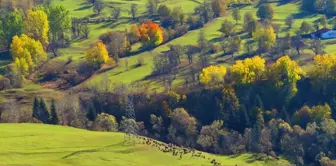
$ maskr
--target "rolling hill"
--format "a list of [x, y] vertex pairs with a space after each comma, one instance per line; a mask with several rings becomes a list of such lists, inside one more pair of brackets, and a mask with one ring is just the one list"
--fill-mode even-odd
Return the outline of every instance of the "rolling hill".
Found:
[[283, 166], [288, 164], [286, 160], [263, 162], [265, 161], [256, 161], [253, 154], [247, 154], [236, 156], [219, 156], [203, 153], [207, 159], [191, 157], [192, 154], [184, 155], [182, 159], [169, 153], [163, 153], [156, 148], [151, 146], [140, 144], [140, 143], [135, 146], [129, 145], [124, 145], [124, 134], [120, 133], [100, 132], [95, 132], [67, 127], [35, 124], [0, 124], [0, 165], [8, 165], [15, 164], [19, 165], [50, 166], [68, 166], [72, 165], [83, 166], [100, 166], [104, 165], [119, 166], [209, 166], [214, 165], [210, 163], [212, 159], [219, 161], [224, 165], [254, 166], [275, 165], [281, 165]]

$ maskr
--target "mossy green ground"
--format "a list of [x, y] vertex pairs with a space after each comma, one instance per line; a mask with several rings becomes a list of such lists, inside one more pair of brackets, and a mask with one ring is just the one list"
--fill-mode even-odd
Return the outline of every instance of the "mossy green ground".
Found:
[[[94, 132], [66, 127], [35, 124], [0, 124], [0, 165], [13, 164], [22, 165], [47, 166], [68, 166], [72, 165], [81, 166], [100, 166], [104, 165], [119, 166], [212, 166], [209, 160], [198, 158], [191, 158], [191, 155], [184, 155], [182, 159], [178, 157], [174, 156], [170, 153], [164, 153], [153, 147], [145, 145], [139, 144], [135, 146], [127, 145], [123, 145], [124, 137], [123, 133]], [[238, 156], [220, 156], [205, 154], [206, 156], [221, 162], [227, 165], [234, 165], [245, 166], [280, 165], [284, 166], [289, 164], [284, 160], [268, 162], [254, 161], [251, 154], [246, 154]]]

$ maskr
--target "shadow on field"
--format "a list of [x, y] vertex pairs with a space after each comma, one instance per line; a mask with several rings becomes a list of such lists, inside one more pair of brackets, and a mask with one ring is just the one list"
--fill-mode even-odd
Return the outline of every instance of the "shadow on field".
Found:
[[87, 5], [89, 6], [84, 6], [76, 9], [73, 11], [79, 11], [88, 9], [92, 7], [92, 5]]

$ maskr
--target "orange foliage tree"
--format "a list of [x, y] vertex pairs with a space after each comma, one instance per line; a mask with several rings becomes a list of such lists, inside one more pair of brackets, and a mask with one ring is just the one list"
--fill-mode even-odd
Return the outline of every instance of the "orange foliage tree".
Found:
[[140, 40], [145, 47], [153, 47], [159, 45], [163, 42], [163, 30], [158, 24], [154, 23], [151, 21], [147, 21], [138, 26], [138, 36]]

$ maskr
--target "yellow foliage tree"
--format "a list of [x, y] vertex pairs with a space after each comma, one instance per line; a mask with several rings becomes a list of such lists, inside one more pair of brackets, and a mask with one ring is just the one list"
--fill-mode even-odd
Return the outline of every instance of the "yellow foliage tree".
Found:
[[23, 75], [27, 74], [34, 66], [38, 64], [47, 59], [47, 55], [43, 48], [42, 44], [40, 42], [28, 37], [27, 35], [23, 34], [20, 37], [16, 36], [13, 37], [13, 40], [11, 46], [11, 54], [14, 61], [15, 65], [19, 68]]
[[281, 87], [285, 85], [285, 84], [289, 84], [292, 85], [292, 92], [297, 92], [296, 83], [297, 81], [301, 79], [301, 77], [305, 75], [306, 74], [298, 65], [294, 60], [291, 60], [289, 56], [284, 56], [280, 58], [270, 67], [269, 73], [269, 77], [276, 82], [277, 87]]
[[336, 55], [334, 54], [326, 54], [324, 55], [316, 55], [314, 58], [314, 67], [311, 73], [310, 74], [312, 81], [314, 89], [318, 90], [320, 92], [327, 92], [328, 90], [328, 86], [332, 84], [329, 84], [329, 82], [336, 79]]
[[222, 65], [217, 66], [211, 65], [211, 66], [204, 68], [203, 69], [200, 75], [200, 82], [208, 86], [215, 86], [219, 84], [224, 82], [224, 78], [226, 74], [227, 71], [225, 66], [220, 66]]
[[242, 61], [240, 60], [236, 61], [236, 63], [230, 68], [230, 72], [233, 80], [237, 83], [242, 84], [248, 84], [252, 83], [261, 78], [265, 71], [265, 61], [264, 59], [259, 57], [260, 56], [256, 56], [252, 58], [247, 58]]
[[314, 68], [312, 73], [311, 74], [312, 77], [318, 80], [336, 79], [336, 73], [335, 68], [336, 70], [336, 55], [332, 54], [326, 54], [324, 55], [316, 55], [314, 58]]
[[259, 47], [265, 50], [268, 50], [273, 47], [276, 43], [276, 34], [272, 26], [267, 26], [269, 27], [262, 28], [258, 28], [253, 34], [253, 39], [259, 43]]
[[24, 32], [30, 37], [36, 40], [39, 40], [44, 46], [48, 45], [48, 38], [49, 28], [48, 17], [46, 13], [44, 11], [40, 10], [34, 10], [36, 11], [29, 10], [27, 14], [26, 21], [25, 19], [24, 26]]
[[115, 61], [111, 58], [108, 56], [108, 52], [105, 44], [104, 44], [100, 41], [99, 40], [94, 46], [87, 50], [86, 54], [86, 58], [89, 63], [99, 65], [103, 64], [107, 64], [114, 65], [115, 63]]

